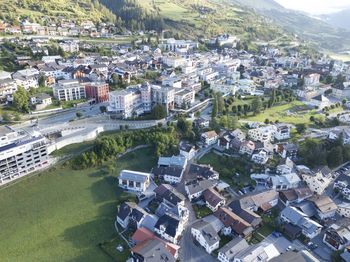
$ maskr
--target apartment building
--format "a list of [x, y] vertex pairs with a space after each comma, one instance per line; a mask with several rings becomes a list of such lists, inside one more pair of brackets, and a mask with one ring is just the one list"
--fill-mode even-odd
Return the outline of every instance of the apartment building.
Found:
[[53, 88], [54, 97], [59, 100], [62, 101], [66, 101], [77, 100], [86, 98], [85, 86], [81, 85], [80, 84], [78, 80], [59, 80], [57, 86], [56, 84]]
[[47, 165], [48, 163], [47, 141], [45, 137], [38, 133], [31, 133], [21, 130], [17, 131], [8, 127], [0, 127], [0, 184], [9, 180], [11, 180], [19, 176], [24, 175], [37, 170]]
[[115, 113], [123, 118], [129, 118], [133, 116], [138, 116], [145, 113], [150, 112], [152, 108], [151, 89], [150, 85], [146, 85], [142, 86], [138, 85], [136, 86], [131, 86], [125, 90], [120, 90], [114, 91], [109, 93], [109, 102], [108, 111]]
[[89, 99], [94, 99], [96, 103], [98, 103], [107, 102], [109, 99], [109, 86], [107, 83], [101, 82], [95, 82], [85, 85], [85, 87], [86, 97]]

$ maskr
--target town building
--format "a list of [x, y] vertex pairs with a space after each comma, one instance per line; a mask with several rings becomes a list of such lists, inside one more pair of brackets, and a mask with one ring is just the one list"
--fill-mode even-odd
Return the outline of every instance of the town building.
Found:
[[91, 99], [93, 99], [96, 103], [100, 103], [109, 101], [109, 85], [106, 83], [93, 82], [86, 85], [85, 84], [85, 88], [86, 98], [90, 100]]
[[146, 190], [150, 184], [150, 182], [151, 174], [149, 173], [140, 172], [127, 170], [122, 170], [119, 176], [119, 186], [124, 189], [132, 191], [137, 191], [142, 192], [146, 191]]
[[218, 234], [211, 224], [203, 220], [199, 220], [192, 225], [191, 229], [191, 233], [193, 237], [206, 251], [206, 252], [210, 254], [219, 247], [220, 238]]
[[311, 171], [305, 170], [304, 172], [303, 170], [301, 175], [303, 180], [305, 181], [308, 186], [313, 192], [319, 194], [317, 195], [322, 195], [324, 191], [329, 185], [332, 181], [332, 173], [330, 169], [326, 166], [323, 167], [317, 168]]
[[53, 87], [53, 93], [55, 98], [61, 101], [67, 101], [85, 99], [86, 97], [85, 88], [84, 86], [80, 84], [78, 80], [59, 80], [57, 84]]
[[38, 170], [49, 165], [49, 160], [47, 148], [48, 142], [46, 138], [39, 133], [35, 131], [31, 133], [23, 130], [15, 130], [6, 126], [0, 127], [0, 184]]

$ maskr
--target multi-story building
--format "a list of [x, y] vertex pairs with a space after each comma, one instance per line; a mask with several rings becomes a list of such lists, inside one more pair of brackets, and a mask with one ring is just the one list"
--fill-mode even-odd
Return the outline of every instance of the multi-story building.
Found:
[[9, 95], [12, 95], [17, 89], [17, 85], [15, 81], [12, 78], [10, 73], [4, 71], [0, 71], [0, 99], [4, 99], [5, 98]]
[[32, 134], [22, 130], [18, 131], [12, 129], [8, 127], [0, 127], [0, 184], [4, 182], [37, 170], [49, 164], [48, 163], [47, 141], [45, 137], [38, 133], [34, 133]]
[[66, 101], [77, 100], [86, 98], [85, 87], [86, 86], [80, 85], [80, 84], [78, 80], [59, 80], [57, 86], [56, 84], [53, 88], [54, 97], [61, 101]]
[[306, 171], [301, 174], [302, 178], [306, 183], [311, 190], [319, 195], [322, 195], [324, 191], [330, 184], [333, 180], [332, 177], [332, 173], [331, 171], [327, 166], [315, 169], [311, 172]]
[[269, 126], [265, 126], [249, 130], [248, 132], [248, 136], [254, 141], [259, 141], [263, 143], [273, 141], [274, 138], [277, 130], [276, 126], [271, 125]]
[[16, 72], [12, 75], [13, 80], [14, 79], [18, 86], [22, 86], [27, 90], [32, 87], [37, 89], [38, 85], [39, 71], [36, 69], [24, 69]]
[[93, 82], [86, 85], [85, 86], [86, 97], [89, 99], [94, 99], [96, 102], [97, 103], [107, 102], [109, 99], [109, 86], [107, 83], [101, 82], [102, 83], [97, 82]]
[[175, 89], [171, 87], [163, 87], [155, 85], [152, 85], [152, 103], [154, 104], [158, 104], [162, 105], [166, 108], [167, 112], [170, 110], [174, 109]]
[[115, 113], [123, 118], [129, 118], [133, 116], [138, 116], [145, 113], [150, 112], [152, 108], [151, 91], [150, 85], [145, 85], [143, 86], [140, 85], [136, 86], [131, 86], [125, 90], [121, 90], [115, 91], [109, 93], [109, 104], [108, 111]]
[[174, 96], [174, 102], [176, 107], [179, 108], [187, 109], [188, 108], [195, 102], [195, 91], [191, 90], [182, 89], [182, 90], [177, 91]]

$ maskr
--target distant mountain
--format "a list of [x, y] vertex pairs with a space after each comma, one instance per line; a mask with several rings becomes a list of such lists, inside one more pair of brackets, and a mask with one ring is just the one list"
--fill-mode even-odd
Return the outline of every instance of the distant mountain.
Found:
[[321, 15], [320, 18], [329, 24], [334, 26], [346, 29], [350, 29], [350, 7], [349, 9], [343, 10], [339, 12], [329, 14], [325, 15]]
[[[284, 8], [276, 2], [272, 0], [231, 0], [232, 2], [237, 3], [244, 7], [252, 9], [257, 13], [271, 19], [275, 24], [280, 26], [289, 32], [295, 34], [304, 39], [310, 41], [316, 45], [318, 45], [323, 48], [335, 51], [350, 49], [350, 27], [342, 28], [337, 27], [328, 21], [328, 23], [323, 20], [314, 18], [304, 13]], [[350, 15], [346, 18], [350, 21]], [[343, 21], [345, 21], [344, 17]]]
[[233, 2], [235, 2], [241, 5], [243, 5], [254, 9], [265, 10], [271, 10], [275, 9], [280, 10], [284, 10], [285, 8], [274, 0], [233, 0]]

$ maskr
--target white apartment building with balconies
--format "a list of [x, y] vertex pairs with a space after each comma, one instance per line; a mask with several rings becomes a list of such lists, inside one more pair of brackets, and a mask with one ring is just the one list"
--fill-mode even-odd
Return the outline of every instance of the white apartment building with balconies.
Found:
[[53, 93], [55, 98], [61, 101], [66, 101], [77, 100], [86, 98], [85, 87], [85, 86], [80, 84], [78, 80], [60, 80], [53, 88]]

